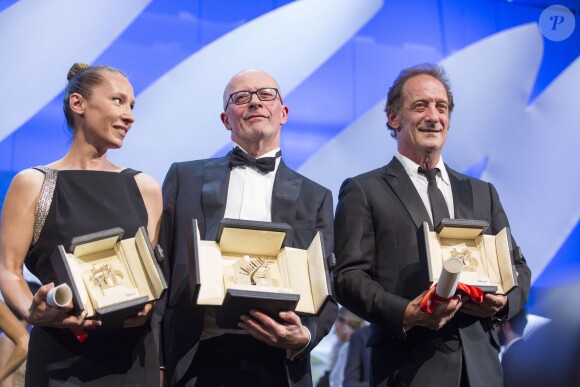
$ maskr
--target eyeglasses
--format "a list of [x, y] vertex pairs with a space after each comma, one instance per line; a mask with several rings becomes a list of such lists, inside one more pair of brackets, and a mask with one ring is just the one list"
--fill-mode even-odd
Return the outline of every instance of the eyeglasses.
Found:
[[279, 93], [278, 89], [274, 88], [262, 88], [255, 91], [248, 91], [244, 90], [236, 92], [230, 94], [229, 98], [224, 110], [226, 110], [230, 102], [237, 105], [242, 105], [247, 104], [251, 101], [253, 93], [257, 96], [260, 101], [270, 101], [275, 100]]

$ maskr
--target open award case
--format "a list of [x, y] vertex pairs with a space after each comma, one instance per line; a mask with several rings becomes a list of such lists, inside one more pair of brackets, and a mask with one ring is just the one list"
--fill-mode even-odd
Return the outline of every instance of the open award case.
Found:
[[65, 283], [71, 288], [73, 295], [73, 315], [86, 311], [87, 317], [101, 320], [103, 329], [120, 328], [124, 319], [134, 316], [149, 302], [159, 299], [168, 287], [158, 263], [162, 253], [159, 248], [156, 256], [150, 243], [145, 227], [139, 228], [134, 238], [121, 239], [125, 230], [118, 227], [73, 238], [68, 254], [63, 245], [58, 245], [50, 258], [58, 284]]
[[307, 250], [285, 246], [286, 241], [292, 230], [288, 224], [241, 220], [225, 219], [221, 223], [216, 241], [201, 240], [196, 220], [192, 219], [192, 232], [189, 237], [189, 276], [194, 305], [217, 307], [216, 322], [220, 328], [238, 329], [241, 314], [248, 314], [251, 309], [256, 309], [277, 320], [280, 311], [294, 311], [299, 314], [310, 315], [317, 315], [331, 296], [331, 286], [321, 232], [317, 233]]
[[444, 261], [451, 257], [459, 258], [463, 264], [459, 278], [459, 282], [481, 288], [485, 293], [506, 294], [518, 285], [516, 269], [513, 263], [510, 229], [506, 227], [496, 235], [484, 235], [489, 223], [480, 220], [444, 219], [434, 231], [430, 231], [428, 223], [424, 222], [418, 232], [418, 240], [422, 265], [427, 275], [430, 283], [438, 282]]

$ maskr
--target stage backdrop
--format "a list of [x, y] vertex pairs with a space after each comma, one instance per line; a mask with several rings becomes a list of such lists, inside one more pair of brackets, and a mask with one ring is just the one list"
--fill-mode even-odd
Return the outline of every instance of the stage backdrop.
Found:
[[113, 161], [150, 173], [161, 183], [171, 162], [222, 155], [230, 149], [229, 135], [220, 122], [223, 88], [230, 77], [241, 69], [260, 68], [276, 76], [291, 114], [283, 130], [282, 147], [286, 163], [333, 190], [335, 199], [341, 182], [348, 177], [388, 163], [395, 150], [395, 141], [388, 136], [383, 109], [387, 90], [401, 68], [424, 62], [438, 62], [447, 68], [457, 102], [443, 159], [455, 168], [495, 183], [511, 222], [513, 232], [533, 270], [534, 289], [530, 304], [543, 289], [578, 281], [580, 276], [579, 177], [575, 162], [580, 137], [578, 95], [580, 88], [580, 38], [577, 0], [548, 1], [536, 0], [493, 1], [489, 0], [308, 0], [196, 1], [106, 0], [92, 1], [70, 0], [0, 0], [0, 200], [4, 197], [10, 181], [19, 170], [59, 159], [71, 141], [62, 112], [62, 93], [71, 63], [108, 64], [127, 72], [137, 95], [136, 120], [122, 150], [111, 152]]

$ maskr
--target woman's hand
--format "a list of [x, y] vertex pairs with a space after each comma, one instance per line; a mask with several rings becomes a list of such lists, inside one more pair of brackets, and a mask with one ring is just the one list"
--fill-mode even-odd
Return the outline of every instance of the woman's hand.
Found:
[[31, 305], [25, 318], [28, 323], [40, 327], [76, 328], [93, 329], [101, 325], [101, 322], [97, 320], [85, 320], [87, 313], [86, 311], [77, 316], [70, 315], [69, 313], [73, 307], [72, 303], [62, 308], [54, 308], [49, 306], [46, 302], [46, 298], [49, 291], [55, 286], [51, 283], [41, 287], [33, 297]]

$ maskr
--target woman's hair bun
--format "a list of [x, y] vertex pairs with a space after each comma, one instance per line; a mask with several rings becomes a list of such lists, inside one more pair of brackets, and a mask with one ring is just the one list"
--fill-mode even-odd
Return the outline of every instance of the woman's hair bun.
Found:
[[88, 64], [82, 63], [76, 63], [71, 66], [67, 75], [67, 80], [70, 81], [75, 75], [84, 70], [90, 67]]

